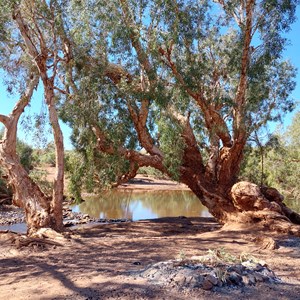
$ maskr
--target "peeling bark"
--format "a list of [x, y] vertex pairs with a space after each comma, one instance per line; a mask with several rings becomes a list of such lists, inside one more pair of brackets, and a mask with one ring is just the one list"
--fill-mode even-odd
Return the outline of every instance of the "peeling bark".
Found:
[[[62, 213], [62, 209], [64, 182], [64, 152], [63, 137], [58, 120], [58, 116], [56, 108], [56, 101], [54, 92], [55, 88], [54, 82], [56, 77], [59, 63], [62, 59], [59, 55], [59, 48], [56, 42], [58, 41], [54, 27], [54, 16], [51, 4], [50, 2], [49, 13], [53, 20], [51, 23], [50, 30], [52, 30], [53, 38], [51, 49], [49, 49], [43, 32], [35, 18], [35, 13], [33, 9], [30, 17], [32, 22], [29, 27], [26, 21], [26, 19], [22, 14], [21, 10], [18, 6], [14, 6], [13, 17], [17, 25], [26, 47], [26, 50], [31, 57], [37, 68], [44, 87], [45, 100], [48, 107], [49, 117], [53, 132], [56, 156], [56, 173], [54, 181], [52, 200], [50, 206], [50, 212], [55, 220], [51, 223], [53, 223], [51, 227], [57, 230], [63, 230]], [[66, 43], [64, 43], [62, 52], [66, 55], [66, 60], [70, 59], [70, 53], [66, 47]], [[53, 58], [53, 64], [49, 67], [47, 64], [47, 58]]]
[[57, 229], [55, 218], [51, 209], [51, 199], [48, 198], [32, 180], [20, 162], [16, 152], [17, 130], [18, 121], [24, 109], [28, 104], [37, 85], [39, 80], [38, 76], [34, 75], [32, 80], [29, 81], [28, 88], [17, 103], [10, 115], [2, 119], [5, 129], [3, 138], [0, 142], [0, 159], [1, 165], [5, 170], [8, 176], [9, 184], [12, 188], [14, 193], [13, 202], [24, 208], [25, 212], [28, 231], [30, 235], [40, 228], [45, 227], [49, 227]]

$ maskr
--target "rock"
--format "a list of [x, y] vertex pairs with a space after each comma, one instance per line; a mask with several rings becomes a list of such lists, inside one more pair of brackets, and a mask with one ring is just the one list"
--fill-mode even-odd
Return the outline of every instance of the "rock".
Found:
[[[264, 267], [259, 263], [250, 260], [243, 263], [246, 265], [244, 266], [240, 264], [232, 265], [224, 265], [216, 267], [209, 265], [201, 264], [201, 267], [195, 267], [191, 261], [183, 265], [178, 265], [178, 260], [170, 260], [168, 261], [158, 262], [148, 267], [147, 269], [140, 272], [141, 276], [148, 279], [149, 281], [162, 286], [169, 286], [181, 288], [185, 290], [188, 289], [201, 288], [205, 290], [211, 290], [215, 286], [221, 287], [230, 285], [239, 286], [247, 285], [248, 286], [254, 285], [258, 282], [268, 281], [270, 283], [276, 283], [281, 282], [270, 269]], [[136, 276], [136, 269], [133, 274]]]
[[250, 281], [248, 277], [249, 276], [243, 275], [242, 277], [242, 281], [244, 285], [250, 285]]
[[202, 280], [198, 280], [198, 278], [194, 276], [193, 276], [189, 278], [190, 279], [186, 281], [188, 281], [188, 285], [192, 288], [201, 288], [203, 280], [201, 281]]
[[257, 263], [256, 263], [251, 260], [246, 260], [248, 261], [244, 261], [240, 264], [243, 264], [241, 265], [249, 269], [255, 269], [257, 265]]
[[275, 276], [274, 272], [268, 269], [269, 268], [265, 268], [261, 271], [261, 275], [266, 276], [264, 277], [270, 278], [275, 277]]
[[256, 266], [254, 269], [254, 271], [257, 271], [258, 272], [263, 270], [264, 268], [265, 265], [266, 267], [266, 263], [264, 261], [260, 261]]
[[228, 277], [229, 281], [233, 284], [235, 285], [239, 285], [242, 281], [243, 279], [241, 275], [236, 272], [232, 272]]
[[178, 273], [178, 275], [177, 273], [173, 279], [173, 281], [174, 281], [180, 286], [184, 286], [186, 281], [186, 277], [181, 273]]
[[205, 290], [211, 290], [213, 287], [214, 286], [213, 283], [206, 278], [205, 278], [202, 284], [202, 288]]
[[263, 276], [259, 273], [258, 272], [254, 272], [253, 275], [254, 276], [256, 281], [259, 282], [263, 282], [264, 280]]
[[249, 280], [249, 284], [251, 285], [255, 285], [256, 281], [256, 280], [253, 274], [249, 274], [248, 276]]
[[229, 272], [235, 272], [240, 275], [242, 275], [242, 274], [245, 269], [245, 268], [242, 264], [238, 264], [238, 265], [231, 266], [226, 270]]
[[205, 279], [206, 280], [210, 281], [213, 285], [217, 285], [218, 281], [218, 279], [214, 276], [210, 274], [208, 274]]
[[144, 276], [145, 276], [149, 278], [154, 278], [156, 273], [159, 271], [156, 269], [150, 268], [144, 272]]

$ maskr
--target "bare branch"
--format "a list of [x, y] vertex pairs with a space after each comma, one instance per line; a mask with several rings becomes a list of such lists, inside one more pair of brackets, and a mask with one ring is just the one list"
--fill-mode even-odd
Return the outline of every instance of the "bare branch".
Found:
[[39, 53], [35, 45], [31, 39], [29, 34], [28, 33], [28, 27], [25, 23], [23, 19], [19, 8], [16, 8], [14, 12], [13, 13], [13, 19], [16, 20], [17, 23], [21, 32], [22, 36], [27, 47], [31, 56], [34, 57], [34, 58], [39, 56]]
[[32, 97], [33, 91], [37, 86], [39, 81], [39, 76], [35, 74], [33, 76], [28, 83], [27, 89], [17, 102], [13, 110], [10, 114], [9, 116], [0, 115], [0, 122], [1, 122], [5, 125], [6, 129], [4, 133], [5, 145], [4, 147], [10, 151], [14, 152], [16, 148], [17, 127], [19, 119], [25, 108], [28, 104], [30, 101]]
[[69, 95], [69, 91], [68, 93], [66, 90], [63, 90], [59, 88], [56, 86], [54, 86], [54, 90], [56, 90], [65, 95]]
[[162, 56], [166, 58], [166, 61], [163, 62], [167, 64], [167, 65], [172, 71], [175, 77], [188, 94], [198, 102], [199, 102], [200, 106], [202, 106], [202, 102], [200, 98], [200, 95], [191, 90], [186, 84], [182, 76], [174, 63], [171, 58], [171, 49], [165, 50], [162, 48], [160, 48], [159, 51]]
[[127, 149], [121, 146], [116, 148], [112, 144], [108, 142], [104, 133], [95, 123], [92, 128], [92, 129], [97, 139], [97, 145], [100, 151], [110, 154], [117, 154], [121, 156], [130, 161], [137, 163], [139, 167], [146, 166], [151, 166], [157, 169], [167, 173], [167, 171], [163, 165], [162, 158], [157, 155], [146, 155], [142, 154], [137, 151], [131, 149]]
[[9, 122], [10, 118], [4, 115], [0, 114], [0, 121], [6, 128]]
[[149, 105], [150, 101], [146, 99], [145, 98], [142, 102], [141, 108], [139, 111], [133, 102], [132, 104], [128, 99], [127, 101], [127, 106], [135, 127], [138, 136], [138, 140], [139, 140], [142, 147], [144, 147], [147, 152], [152, 155], [156, 155], [162, 158], [164, 156], [160, 149], [154, 145], [154, 142], [152, 138], [146, 125], [146, 123], [149, 111]]
[[34, 74], [28, 85], [28, 86], [25, 92], [21, 97], [20, 99], [16, 104], [11, 114], [12, 117], [15, 118], [19, 118], [23, 111], [30, 101], [32, 97], [34, 89], [36, 89], [39, 82], [39, 76], [35, 74]]

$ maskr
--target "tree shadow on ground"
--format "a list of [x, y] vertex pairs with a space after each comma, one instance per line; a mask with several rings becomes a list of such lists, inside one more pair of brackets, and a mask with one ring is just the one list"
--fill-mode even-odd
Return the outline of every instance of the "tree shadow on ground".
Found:
[[[188, 256], [205, 254], [208, 250], [222, 247], [236, 255], [244, 251], [252, 254], [257, 253], [257, 247], [244, 235], [237, 232], [229, 232], [220, 230], [221, 226], [211, 219], [199, 218], [170, 218], [166, 218], [159, 220], [147, 220], [138, 222], [100, 225], [94, 228], [75, 230], [72, 235], [71, 242], [62, 247], [50, 248], [45, 252], [26, 253], [21, 251], [18, 255], [0, 259], [0, 283], [14, 290], [22, 283], [30, 288], [29, 293], [34, 293], [40, 297], [35, 299], [170, 299], [187, 299], [186, 295], [175, 289], [164, 289], [133, 278], [130, 274], [142, 269], [150, 264], [176, 258], [182, 251]], [[251, 293], [256, 293], [262, 287], [258, 286], [235, 291], [224, 289], [218, 292], [196, 291], [189, 299], [251, 299]], [[292, 285], [266, 285], [263, 290], [270, 289], [272, 295], [289, 289], [289, 297], [293, 294], [293, 298], [279, 298], [283, 299], [297, 299], [300, 293], [299, 284]], [[60, 286], [62, 290], [52, 291], [51, 296], [38, 294], [40, 284], [46, 290], [51, 288], [52, 284]], [[290, 273], [297, 268], [295, 261], [286, 268], [280, 268], [283, 273]], [[286, 240], [283, 244], [294, 249], [298, 245], [296, 241]], [[260, 256], [268, 258], [272, 251], [260, 252]], [[294, 258], [299, 262], [300, 256]]]

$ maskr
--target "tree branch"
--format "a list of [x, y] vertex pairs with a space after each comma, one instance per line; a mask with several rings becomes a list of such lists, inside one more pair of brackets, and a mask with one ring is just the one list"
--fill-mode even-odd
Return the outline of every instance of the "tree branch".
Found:
[[34, 58], [39, 56], [39, 53], [37, 49], [31, 39], [29, 34], [28, 33], [28, 27], [25, 23], [21, 15], [20, 8], [18, 7], [14, 10], [13, 14], [13, 18], [17, 23], [21, 32], [22, 36], [31, 56], [34, 57]]
[[247, 88], [247, 74], [250, 57], [250, 47], [252, 35], [252, 20], [253, 8], [255, 1], [253, 0], [248, 0], [246, 6], [246, 24], [243, 49], [241, 65], [240, 78], [235, 99], [236, 109], [235, 107], [234, 128], [234, 140], [239, 143], [245, 141], [245, 137], [246, 133], [244, 118], [245, 110], [245, 105], [246, 101], [245, 97]]
[[196, 139], [192, 128], [190, 123], [189, 116], [187, 117], [182, 115], [172, 107], [169, 107], [169, 108], [168, 112], [180, 123], [183, 129], [183, 131], [181, 135], [184, 139], [185, 143], [185, 146], [183, 158], [183, 165], [193, 170], [194, 170], [195, 173], [204, 171], [203, 159], [201, 154], [199, 150], [198, 144]]
[[157, 155], [162, 158], [163, 154], [159, 148], [155, 146], [152, 138], [146, 125], [146, 123], [148, 115], [149, 104], [149, 100], [145, 99], [142, 102], [142, 103], [140, 111], [138, 111], [138, 107], [134, 108], [134, 104], [130, 103], [129, 99], [128, 101], [127, 99], [127, 105], [129, 112], [134, 124], [138, 137], [138, 139], [142, 147], [144, 147], [147, 152], [152, 155]]
[[6, 127], [7, 127], [9, 122], [10, 118], [4, 115], [0, 114], [0, 122]]
[[127, 149], [121, 146], [115, 147], [108, 142], [105, 135], [95, 123], [92, 128], [92, 129], [97, 139], [97, 146], [99, 150], [104, 152], [108, 154], [117, 154], [130, 161], [137, 163], [139, 167], [146, 166], [150, 166], [155, 168], [163, 172], [167, 173], [167, 171], [163, 165], [162, 158], [157, 155], [146, 155], [142, 154], [137, 151], [131, 149]]
[[160, 52], [167, 60], [166, 64], [171, 70], [173, 74], [180, 84], [185, 90], [196, 102], [202, 111], [203, 112], [206, 125], [211, 134], [215, 134], [221, 139], [224, 146], [228, 147], [232, 146], [231, 136], [225, 121], [223, 119], [218, 111], [214, 109], [214, 107], [208, 104], [202, 96], [198, 93], [193, 92], [187, 85], [184, 79], [177, 68], [175, 64], [171, 58], [171, 48], [166, 51], [160, 48]]
[[19, 101], [16, 104], [11, 114], [12, 117], [15, 118], [19, 119], [20, 116], [30, 101], [33, 94], [34, 89], [36, 89], [38, 85], [39, 81], [39, 77], [37, 74], [33, 74], [31, 79], [25, 92], [21, 97]]
[[127, 0], [120, 0], [121, 5], [124, 16], [125, 23], [127, 28], [130, 28], [130, 37], [132, 45], [136, 51], [140, 64], [143, 66], [150, 81], [150, 83], [153, 83], [156, 79], [156, 74], [153, 69], [153, 67], [150, 62], [140, 42], [139, 37], [139, 33], [137, 33], [133, 27], [137, 27], [132, 18], [130, 14], [129, 6]]
[[15, 152], [16, 150], [17, 127], [19, 119], [25, 108], [28, 104], [32, 98], [33, 90], [37, 87], [39, 80], [39, 76], [35, 74], [31, 78], [25, 91], [16, 104], [13, 110], [9, 116], [0, 115], [0, 120], [5, 126], [4, 139], [6, 140], [4, 146], [7, 152]]

